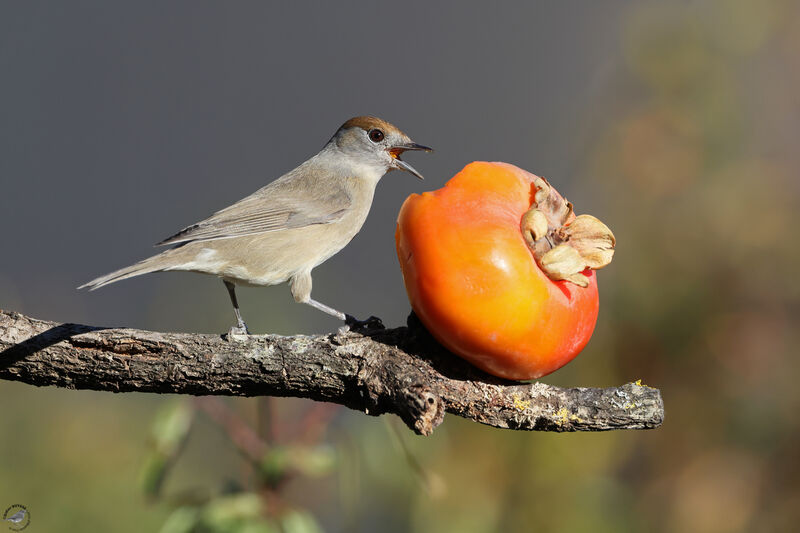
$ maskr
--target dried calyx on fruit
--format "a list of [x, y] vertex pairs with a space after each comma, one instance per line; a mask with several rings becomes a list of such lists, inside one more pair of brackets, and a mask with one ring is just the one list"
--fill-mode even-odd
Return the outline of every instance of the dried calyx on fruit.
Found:
[[566, 280], [583, 287], [588, 286], [588, 279], [584, 273], [587, 269], [595, 270], [602, 268], [610, 263], [614, 254], [615, 237], [609, 228], [597, 218], [586, 214], [575, 217], [572, 204], [563, 197], [543, 178], [537, 177], [532, 185], [533, 190], [531, 208], [522, 216], [520, 226], [524, 238], [542, 271], [552, 280]]

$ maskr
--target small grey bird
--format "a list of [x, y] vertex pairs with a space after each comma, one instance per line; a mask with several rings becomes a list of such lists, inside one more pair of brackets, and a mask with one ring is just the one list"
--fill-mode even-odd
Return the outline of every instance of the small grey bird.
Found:
[[190, 271], [220, 276], [227, 288], [238, 324], [229, 331], [232, 336], [249, 334], [239, 308], [235, 292], [235, 285], [258, 286], [273, 285], [288, 281], [294, 299], [347, 322], [353, 318], [311, 298], [312, 269], [340, 251], [358, 233], [368, 214], [378, 180], [390, 170], [401, 169], [423, 179], [415, 169], [399, 157], [407, 150], [432, 151], [428, 147], [417, 144], [392, 124], [372, 116], [351, 118], [341, 126], [320, 152], [294, 169], [247, 197], [162, 241], [157, 245], [176, 245], [166, 251], [91, 281], [79, 287], [93, 290], [108, 284], [142, 274], [160, 271]]
[[15, 524], [21, 523], [24, 519], [26, 515], [26, 510], [22, 509], [22, 510], [18, 511], [13, 515], [5, 519], [6, 521], [11, 522]]

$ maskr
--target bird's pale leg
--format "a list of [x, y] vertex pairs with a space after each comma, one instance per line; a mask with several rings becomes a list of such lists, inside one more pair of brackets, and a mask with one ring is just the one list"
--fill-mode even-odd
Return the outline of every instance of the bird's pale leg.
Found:
[[311, 306], [325, 313], [335, 317], [343, 321], [347, 318], [345, 314], [337, 310], [310, 298], [306, 302], [301, 302]]
[[345, 322], [345, 325], [338, 329], [340, 333], [344, 333], [350, 330], [371, 329], [383, 329], [384, 327], [381, 321], [376, 317], [371, 317], [365, 321], [358, 320], [353, 317], [310, 298], [312, 283], [310, 272], [294, 275], [290, 281], [290, 289], [295, 300], [300, 303], [304, 303]]
[[241, 314], [235, 292], [235, 284], [223, 279], [223, 281], [228, 291], [237, 321], [237, 326], [232, 327], [229, 331], [229, 336], [244, 335], [249, 335], [249, 332]]
[[290, 288], [293, 298], [299, 303], [303, 303], [311, 306], [325, 313], [335, 317], [343, 321], [347, 318], [345, 314], [337, 310], [326, 305], [311, 299], [312, 280], [310, 272], [304, 272], [294, 275], [290, 280]]

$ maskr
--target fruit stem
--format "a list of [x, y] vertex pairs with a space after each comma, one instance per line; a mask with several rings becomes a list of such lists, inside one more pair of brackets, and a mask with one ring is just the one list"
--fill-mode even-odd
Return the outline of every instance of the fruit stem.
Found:
[[563, 280], [572, 282], [582, 287], [588, 286], [588, 277], [582, 274], [587, 268], [595, 270], [603, 267], [610, 263], [613, 257], [616, 240], [610, 229], [598, 219], [590, 215], [575, 216], [572, 204], [563, 197], [543, 178], [537, 177], [533, 184], [533, 196], [530, 209], [521, 217], [520, 226], [523, 237], [541, 270], [551, 279], [555, 281]]

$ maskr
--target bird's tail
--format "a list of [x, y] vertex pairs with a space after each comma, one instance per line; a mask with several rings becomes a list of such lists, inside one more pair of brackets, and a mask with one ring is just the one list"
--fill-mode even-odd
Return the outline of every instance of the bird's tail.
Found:
[[137, 263], [110, 273], [92, 280], [78, 287], [78, 289], [88, 288], [90, 290], [94, 290], [109, 284], [122, 280], [148, 273], [163, 270], [165, 266], [161, 260], [161, 254], [143, 260]]

